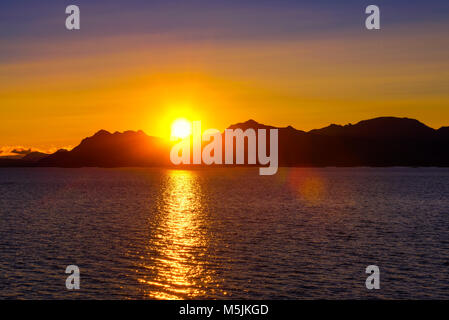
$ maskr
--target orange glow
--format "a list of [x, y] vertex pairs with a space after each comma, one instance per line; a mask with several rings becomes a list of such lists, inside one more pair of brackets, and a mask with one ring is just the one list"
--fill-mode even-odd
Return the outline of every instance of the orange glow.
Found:
[[[380, 116], [393, 116], [415, 118], [434, 128], [447, 126], [449, 95], [446, 87], [448, 63], [444, 53], [448, 50], [445, 28], [428, 28], [410, 34], [407, 29], [378, 34], [380, 41], [362, 35], [343, 34], [338, 37], [311, 37], [302, 41], [280, 40], [242, 42], [236, 41], [198, 43], [194, 42], [186, 44], [178, 41], [160, 42], [158, 38], [130, 35], [80, 39], [63, 38], [53, 41], [33, 41], [17, 44], [22, 52], [41, 53], [34, 55], [20, 55], [14, 59], [6, 59], [0, 63], [0, 127], [1, 147], [10, 146], [46, 150], [78, 145], [82, 139], [102, 129], [112, 132], [141, 129], [149, 135], [171, 139], [171, 123], [180, 116], [193, 120], [202, 120], [202, 127], [223, 130], [232, 124], [252, 119], [262, 123], [278, 126], [290, 125], [303, 131], [323, 127], [331, 123], [345, 124]], [[49, 49], [56, 47], [65, 49], [58, 55]]]
[[327, 184], [324, 178], [320, 174], [318, 170], [310, 168], [290, 168], [287, 172], [287, 181], [291, 188], [297, 195], [298, 199], [310, 205], [318, 203], [323, 200], [326, 195], [327, 191]]

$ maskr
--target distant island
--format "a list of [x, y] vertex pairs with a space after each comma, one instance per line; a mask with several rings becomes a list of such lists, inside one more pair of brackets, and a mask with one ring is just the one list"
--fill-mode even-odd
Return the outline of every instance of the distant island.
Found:
[[[433, 129], [415, 119], [391, 117], [381, 117], [362, 121], [356, 124], [340, 125], [332, 124], [326, 127], [305, 132], [289, 126], [280, 128], [259, 123], [253, 120], [231, 125], [231, 129], [245, 129], [275, 128], [279, 129], [279, 166], [431, 166], [449, 167], [449, 126]], [[52, 154], [47, 154], [31, 151], [12, 157], [0, 157], [0, 167], [123, 167], [172, 166], [169, 160], [170, 146], [164, 139], [147, 135], [142, 131], [130, 131], [110, 133], [101, 129], [93, 136], [83, 139], [79, 145], [71, 150], [60, 150]]]

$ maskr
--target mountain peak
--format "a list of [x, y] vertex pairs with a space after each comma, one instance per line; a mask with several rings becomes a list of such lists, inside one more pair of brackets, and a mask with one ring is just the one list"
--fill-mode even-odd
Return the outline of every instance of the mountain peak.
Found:
[[250, 119], [246, 121], [241, 123], [237, 123], [232, 125], [227, 128], [230, 129], [239, 129], [246, 130], [251, 128], [252, 129], [266, 129], [275, 128], [275, 127], [262, 124], [252, 119]]
[[429, 137], [435, 133], [435, 130], [414, 119], [393, 117], [380, 117], [372, 119], [363, 120], [355, 124], [340, 125], [332, 124], [321, 129], [315, 129], [308, 132], [310, 133], [329, 136], [337, 136], [375, 138], [417, 138]]
[[242, 124], [251, 125], [258, 125], [261, 124], [256, 121], [252, 119], [250, 119], [246, 121]]
[[405, 117], [402, 118], [390, 116], [385, 116], [387, 117], [379, 117], [360, 121], [356, 124], [368, 124], [366, 123], [375, 124], [387, 125], [396, 124], [403, 124], [401, 125], [407, 124], [413, 126], [419, 126], [428, 127], [422, 123], [418, 120]]
[[96, 133], [95, 133], [93, 137], [103, 136], [110, 135], [112, 134], [109, 131], [102, 129], [100, 130]]

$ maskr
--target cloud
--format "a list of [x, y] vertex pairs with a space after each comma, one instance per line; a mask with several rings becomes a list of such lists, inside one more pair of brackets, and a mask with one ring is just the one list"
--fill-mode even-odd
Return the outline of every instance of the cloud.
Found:
[[11, 153], [21, 155], [26, 155], [32, 152], [30, 147], [30, 149], [13, 149], [11, 152]]

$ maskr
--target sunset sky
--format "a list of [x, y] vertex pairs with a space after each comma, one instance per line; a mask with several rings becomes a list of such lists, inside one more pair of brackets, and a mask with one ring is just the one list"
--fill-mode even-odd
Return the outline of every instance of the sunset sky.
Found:
[[[233, 123], [254, 119], [260, 122], [280, 126], [292, 125], [299, 129], [308, 130], [325, 126], [331, 123], [344, 124], [378, 116], [395, 116], [415, 118], [435, 128], [449, 124], [449, 0], [343, 1], [263, 1], [228, 0], [187, 1], [115, 1], [19, 1], [7, 0], [0, 2], [0, 151], [19, 146], [47, 151], [78, 145], [81, 139], [103, 129], [111, 131], [144, 130], [147, 134], [168, 137], [171, 121], [178, 117], [202, 121], [204, 128], [223, 129]], [[381, 9], [381, 31], [369, 31], [364, 28], [365, 6], [376, 3]], [[81, 31], [68, 31], [65, 27], [65, 6], [76, 3], [81, 9]]]

